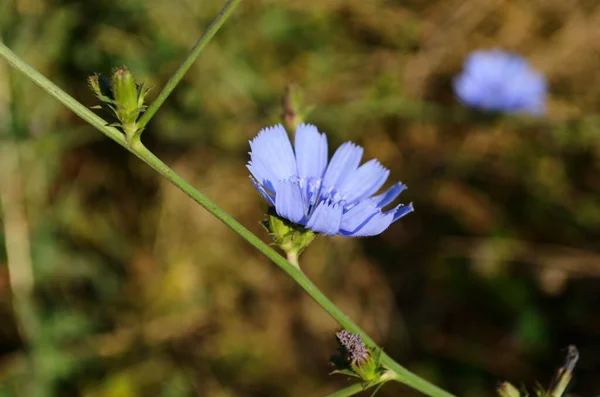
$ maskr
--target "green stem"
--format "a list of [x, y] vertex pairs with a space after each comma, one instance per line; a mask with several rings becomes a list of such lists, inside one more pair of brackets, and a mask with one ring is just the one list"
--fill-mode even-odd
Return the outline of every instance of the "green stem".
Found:
[[[298, 268], [289, 262], [219, 207], [178, 175], [152, 153], [139, 141], [134, 141], [132, 145], [128, 146], [122, 133], [116, 129], [107, 126], [107, 122], [92, 112], [63, 91], [57, 86], [23, 61], [0, 41], [0, 57], [4, 58], [10, 64], [33, 80], [38, 85], [90, 124], [131, 152], [155, 170], [229, 227], [277, 265], [293, 279], [333, 318], [344, 328], [351, 332], [359, 334], [367, 344], [373, 347], [377, 346], [374, 341], [329, 300]], [[431, 397], [452, 397], [452, 395], [407, 370], [386, 354], [382, 353], [382, 362], [386, 367], [396, 373], [399, 381]]]
[[204, 48], [232, 13], [241, 0], [228, 0], [210, 25], [194, 46], [188, 56], [169, 80], [151, 105], [147, 109], [137, 123], [138, 129], [143, 130], [147, 124], [181, 80], [196, 60]]
[[58, 100], [80, 117], [122, 146], [127, 147], [124, 136], [120, 131], [113, 127], [109, 127], [107, 122], [93, 112], [88, 108], [80, 103], [49, 80], [21, 59], [2, 42], [0, 40], [0, 57], [4, 58], [8, 63], [31, 79], [35, 83], [46, 91], [52, 96]]
[[326, 395], [325, 397], [345, 397], [354, 395], [359, 393], [365, 390], [361, 383], [357, 383], [337, 391]]
[[297, 251], [290, 251], [286, 253], [286, 255], [287, 261], [295, 266], [299, 269], [300, 269], [299, 262], [299, 256]]

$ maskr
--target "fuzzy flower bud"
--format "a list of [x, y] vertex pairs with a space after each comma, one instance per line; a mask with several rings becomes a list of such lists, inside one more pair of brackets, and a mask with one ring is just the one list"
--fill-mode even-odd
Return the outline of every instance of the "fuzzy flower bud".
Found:
[[386, 370], [380, 363], [381, 350], [377, 349], [372, 349], [366, 346], [360, 335], [349, 332], [344, 329], [335, 334], [340, 347], [337, 354], [331, 357], [331, 362], [335, 369], [332, 373], [338, 373], [347, 375], [358, 378], [366, 385], [374, 384], [381, 380]]
[[138, 91], [137, 86], [131, 73], [125, 68], [118, 68], [113, 72], [112, 81], [112, 86], [116, 108], [117, 117], [123, 125], [127, 125], [134, 124], [143, 108], [139, 108]]
[[92, 90], [101, 102], [101, 107], [107, 110], [115, 116], [118, 122], [111, 125], [120, 127], [125, 133], [128, 142], [130, 145], [134, 138], [139, 136], [141, 133], [136, 123], [140, 115], [146, 108], [144, 104], [145, 98], [150, 88], [142, 84], [136, 84], [133, 76], [126, 67], [115, 69], [110, 80], [99, 74], [92, 75], [87, 79]]
[[343, 330], [335, 334], [339, 342], [346, 351], [347, 353], [347, 357], [350, 362], [355, 364], [365, 362], [370, 358], [370, 354], [360, 335], [356, 334]]

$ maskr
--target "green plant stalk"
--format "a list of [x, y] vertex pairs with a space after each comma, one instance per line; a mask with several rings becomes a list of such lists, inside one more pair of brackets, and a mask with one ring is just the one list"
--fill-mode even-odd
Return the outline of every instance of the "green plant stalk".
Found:
[[[376, 348], [375, 342], [326, 297], [299, 269], [280, 255], [272, 248], [252, 233], [172, 170], [144, 146], [139, 139], [128, 145], [123, 134], [115, 128], [109, 127], [107, 122], [80, 103], [22, 60], [0, 41], [0, 56], [79, 116], [130, 152], [135, 155], [155, 170], [234, 231], [282, 269], [298, 284], [333, 318], [344, 328], [351, 332], [359, 334], [368, 345]], [[431, 397], [453, 397], [453, 395], [441, 389], [407, 370], [383, 352], [381, 360], [383, 364], [397, 375], [397, 380]]]
[[325, 397], [343, 397], [352, 396], [356, 394], [360, 393], [365, 390], [361, 383], [355, 383], [355, 384], [326, 395]]
[[242, 0], [228, 0], [219, 13], [200, 38], [196, 43], [187, 57], [173, 75], [150, 106], [146, 110], [137, 123], [138, 130], [144, 129], [147, 124], [187, 72], [198, 57], [204, 48], [232, 13], [240, 2]]
[[287, 261], [295, 266], [299, 269], [300, 269], [299, 262], [299, 256], [297, 252], [293, 251], [286, 253], [286, 257]]

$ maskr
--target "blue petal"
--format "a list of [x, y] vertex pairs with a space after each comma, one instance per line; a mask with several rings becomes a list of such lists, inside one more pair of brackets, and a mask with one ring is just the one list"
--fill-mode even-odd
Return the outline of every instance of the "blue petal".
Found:
[[467, 105], [473, 106], [479, 104], [481, 96], [481, 83], [466, 72], [461, 75], [457, 77], [453, 80], [453, 84], [455, 92], [460, 101]]
[[342, 195], [343, 199], [350, 203], [357, 201], [370, 196], [379, 190], [389, 176], [389, 170], [384, 167], [376, 160], [370, 160], [358, 168], [346, 181], [339, 189]]
[[321, 202], [314, 211], [306, 225], [306, 227], [316, 232], [328, 235], [334, 235], [338, 233], [343, 211], [342, 205], [337, 204]]
[[478, 51], [471, 54], [466, 60], [463, 73], [454, 79], [453, 83], [456, 94], [460, 101], [468, 105], [486, 110], [492, 110], [510, 112], [525, 112], [537, 115], [544, 113], [547, 91], [546, 79], [540, 73], [533, 69], [525, 59], [517, 55], [498, 50]]
[[287, 180], [288, 181], [280, 181], [277, 185], [277, 192], [275, 200], [275, 206], [277, 214], [289, 220], [294, 223], [300, 222], [305, 213], [305, 207], [300, 189], [298, 185], [291, 181]]
[[322, 182], [323, 175], [327, 166], [327, 140], [325, 135], [318, 132], [317, 128], [311, 125], [302, 124], [297, 127], [295, 141], [295, 147], [299, 182], [305, 201], [311, 209], [316, 203], [319, 195]]
[[297, 171], [296, 163], [294, 153], [285, 129], [280, 125], [264, 129], [250, 142], [251, 151], [250, 154], [250, 160], [248, 167], [252, 174], [261, 184], [265, 185], [266, 181], [270, 181], [272, 185], [281, 180], [288, 179], [296, 175]]
[[414, 208], [412, 203], [411, 203], [407, 205], [406, 206], [402, 205], [397, 206], [393, 211], [394, 211], [394, 215], [393, 222], [401, 218], [407, 214], [414, 211]]
[[394, 212], [383, 213], [369, 200], [360, 203], [344, 214], [341, 224], [340, 230], [340, 234], [347, 236], [372, 236], [382, 233], [393, 222]]
[[323, 185], [326, 190], [324, 193], [326, 196], [344, 184], [347, 179], [355, 172], [359, 165], [363, 152], [363, 148], [350, 142], [346, 142], [339, 147], [334, 154], [325, 173]]
[[341, 231], [343, 232], [339, 233], [346, 236], [361, 237], [374, 236], [380, 234], [388, 228], [393, 221], [393, 215], [380, 212], [371, 217], [367, 222], [359, 228], [352, 232]]
[[379, 213], [381, 213], [381, 211], [372, 200], [364, 200], [343, 214], [340, 226], [342, 233], [351, 233], [362, 227], [370, 218]]
[[381, 212], [380, 208], [376, 206], [374, 201], [370, 200], [365, 200], [344, 214], [342, 220], [340, 227], [340, 234], [346, 236], [360, 237], [361, 236], [372, 236], [380, 234], [388, 228], [391, 224], [405, 215], [413, 211], [412, 203], [406, 206], [401, 204], [389, 211], [385, 212]]
[[522, 110], [532, 114], [543, 114], [545, 111], [545, 97], [547, 89], [546, 82], [542, 76], [530, 69], [526, 69], [518, 74], [513, 76], [507, 80], [505, 89], [506, 101], [505, 105], [509, 110], [516, 111]]
[[468, 58], [465, 65], [465, 70], [473, 77], [483, 82], [487, 82], [491, 78], [500, 81], [501, 78], [517, 74], [528, 67], [527, 61], [519, 56], [503, 51], [497, 49], [486, 51], [474, 51]]
[[400, 195], [400, 193], [406, 189], [406, 185], [399, 182], [392, 186], [385, 192], [377, 196], [371, 198], [378, 208], [382, 208], [388, 205]]
[[295, 143], [295, 149], [298, 175], [300, 178], [311, 179], [309, 178], [322, 179], [327, 165], [327, 140], [325, 134], [320, 134], [314, 125], [301, 124], [296, 128]]
[[260, 184], [269, 192], [275, 194], [276, 190], [274, 184], [278, 183], [277, 182], [276, 176], [269, 170], [261, 163], [253, 163], [251, 160], [246, 166], [249, 170], [254, 178], [251, 179], [258, 181], [256, 182]]
[[269, 194], [267, 192], [264, 187], [260, 184], [259, 184], [251, 175], [250, 178], [254, 186], [261, 194], [264, 198], [268, 200], [271, 205], [275, 205], [275, 202], [273, 197]]

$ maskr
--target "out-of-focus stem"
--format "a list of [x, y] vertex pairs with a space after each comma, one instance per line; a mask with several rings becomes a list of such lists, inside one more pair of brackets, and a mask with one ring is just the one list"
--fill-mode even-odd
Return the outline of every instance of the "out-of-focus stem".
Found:
[[325, 397], [345, 397], [354, 395], [359, 393], [365, 390], [363, 386], [359, 383], [355, 383], [355, 384], [326, 395]]
[[[34, 282], [30, 252], [30, 243], [27, 218], [23, 190], [23, 183], [20, 165], [19, 147], [17, 143], [10, 141], [1, 143], [0, 152], [0, 204], [2, 212], [3, 226], [6, 247], [9, 282], [11, 288], [14, 311], [17, 320], [24, 344], [31, 346], [37, 343], [39, 328], [32, 297]], [[43, 383], [34, 352], [29, 358], [30, 371], [32, 375], [31, 382], [28, 386], [30, 395], [37, 396], [43, 394], [41, 390]]]
[[[16, 143], [10, 142], [5, 142], [0, 149], [0, 154], [2, 173], [0, 179], [0, 195], [3, 218], [3, 224], [8, 262], [9, 277], [11, 289], [18, 307], [29, 302], [34, 283], [30, 253], [30, 244], [28, 232], [28, 225], [24, 203], [21, 175], [19, 164], [19, 149]], [[33, 318], [21, 318], [22, 331], [28, 340], [30, 333], [36, 333], [36, 326]]]

